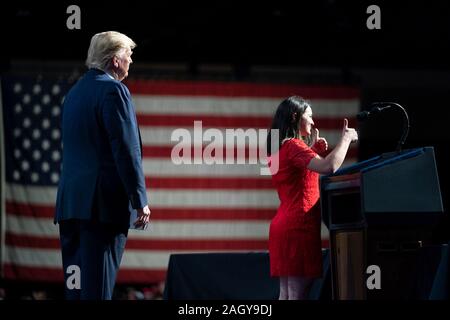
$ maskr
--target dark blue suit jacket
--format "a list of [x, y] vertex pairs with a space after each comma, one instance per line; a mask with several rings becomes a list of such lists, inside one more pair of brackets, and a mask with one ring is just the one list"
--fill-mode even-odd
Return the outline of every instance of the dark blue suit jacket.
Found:
[[119, 81], [112, 79], [105, 72], [95, 69], [90, 69], [71, 89], [66, 96], [63, 106], [62, 121], [62, 131], [63, 153], [62, 172], [58, 190], [55, 217], [55, 222], [70, 219], [83, 219], [129, 226], [130, 215], [134, 209], [143, 208], [147, 203], [145, 180], [142, 167], [142, 146], [134, 108], [128, 88]]

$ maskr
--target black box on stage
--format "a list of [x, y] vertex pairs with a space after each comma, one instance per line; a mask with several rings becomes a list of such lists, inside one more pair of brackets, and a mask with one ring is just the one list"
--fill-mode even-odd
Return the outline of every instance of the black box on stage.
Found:
[[[339, 300], [360, 299], [407, 299], [411, 297], [415, 280], [417, 260], [421, 249], [430, 241], [433, 228], [444, 213], [433, 147], [424, 147], [405, 151], [384, 154], [342, 169], [333, 174], [320, 177], [322, 219], [330, 231], [330, 249], [333, 299]], [[377, 281], [379, 286], [373, 286]]]

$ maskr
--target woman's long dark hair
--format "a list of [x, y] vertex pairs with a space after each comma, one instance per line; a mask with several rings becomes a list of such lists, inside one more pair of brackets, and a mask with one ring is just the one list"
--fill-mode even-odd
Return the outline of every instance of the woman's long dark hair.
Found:
[[[271, 129], [279, 129], [278, 151], [281, 146], [282, 142], [285, 138], [299, 138], [299, 132], [300, 120], [303, 114], [309, 105], [309, 103], [302, 98], [298, 96], [291, 96], [281, 102], [276, 111], [274, 117], [272, 121]], [[267, 148], [267, 155], [270, 156], [272, 151], [271, 138], [271, 132], [269, 131], [266, 144]]]

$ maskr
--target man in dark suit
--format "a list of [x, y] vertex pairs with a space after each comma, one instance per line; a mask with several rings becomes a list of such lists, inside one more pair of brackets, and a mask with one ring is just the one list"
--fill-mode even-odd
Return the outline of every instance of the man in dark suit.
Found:
[[[111, 299], [129, 228], [145, 229], [149, 221], [150, 213], [148, 205], [142, 162], [142, 147], [136, 117], [129, 90], [121, 81], [127, 77], [133, 48], [137, 45], [130, 38], [123, 34], [111, 31], [96, 34], [92, 37], [86, 62], [89, 70], [71, 89], [66, 96], [63, 106], [62, 121], [63, 160], [61, 177], [58, 189], [55, 217], [55, 223], [59, 223], [60, 236], [65, 282], [66, 299]], [[137, 218], [130, 222], [131, 215]]]

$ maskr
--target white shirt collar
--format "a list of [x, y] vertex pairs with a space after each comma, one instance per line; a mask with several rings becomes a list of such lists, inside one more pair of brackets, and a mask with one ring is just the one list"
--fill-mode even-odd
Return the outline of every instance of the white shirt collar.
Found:
[[112, 75], [105, 71], [104, 71], [111, 79], [115, 80], [115, 79]]
[[109, 73], [105, 70], [98, 68], [97, 69], [101, 71], [102, 71], [112, 79], [115, 80], [115, 78]]

